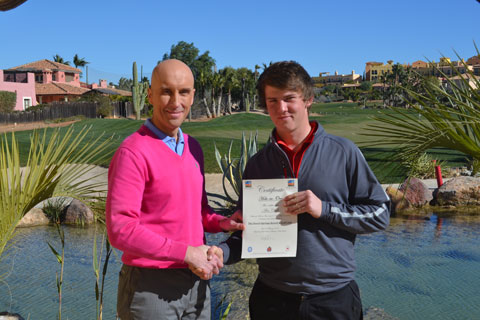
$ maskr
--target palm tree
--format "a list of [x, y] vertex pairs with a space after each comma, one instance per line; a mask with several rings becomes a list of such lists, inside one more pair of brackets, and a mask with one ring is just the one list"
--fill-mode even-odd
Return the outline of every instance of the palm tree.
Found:
[[39, 203], [53, 197], [72, 197], [84, 202], [98, 213], [104, 211], [106, 184], [93, 182], [95, 178], [88, 174], [96, 167], [88, 164], [93, 160], [101, 162], [109, 158], [112, 152], [106, 152], [112, 138], [104, 139], [103, 135], [87, 141], [86, 137], [89, 129], [83, 128], [76, 135], [72, 126], [66, 130], [55, 129], [48, 139], [46, 129], [41, 135], [38, 131], [34, 131], [30, 138], [30, 150], [26, 166], [21, 168], [18, 143], [13, 132], [9, 140], [6, 133], [0, 140], [0, 259], [4, 250], [8, 248], [15, 233], [16, 226], [22, 217], [32, 208]]
[[[401, 108], [387, 107], [393, 112], [385, 113], [373, 118], [377, 121], [368, 128], [364, 135], [375, 138], [377, 140], [361, 143], [365, 146], [392, 146], [396, 152], [394, 158], [398, 160], [421, 155], [431, 148], [441, 147], [459, 151], [471, 157], [474, 165], [474, 171], [477, 171], [480, 163], [480, 91], [480, 80], [474, 76], [473, 72], [467, 68], [467, 72], [462, 74], [449, 62], [460, 78], [458, 82], [451, 79], [440, 70], [436, 70], [446, 79], [446, 86], [438, 82], [427, 80], [426, 84], [422, 86], [422, 92], [418, 92], [413, 89], [405, 89], [411, 101], [409, 103], [416, 114]], [[466, 68], [466, 63], [462, 62]]]
[[[225, 81], [224, 77], [219, 73], [218, 72], [213, 74], [211, 81], [212, 93], [212, 107], [214, 116], [220, 117], [221, 113], [221, 100], [222, 102], [223, 89]], [[215, 98], [217, 98], [219, 102], [215, 102]], [[218, 105], [218, 108], [216, 108], [216, 105]]]
[[200, 97], [206, 109], [207, 116], [208, 118], [212, 118], [212, 114], [210, 111], [208, 104], [207, 98], [205, 93], [206, 93], [210, 84], [210, 80], [211, 76], [209, 72], [206, 70], [201, 70], [199, 73], [196, 83], [197, 81], [199, 88]]
[[87, 63], [88, 64], [90, 63], [86, 61], [85, 58], [79, 58], [77, 53], [76, 55], [75, 53], [74, 59], [73, 57], [73, 62], [76, 68], [81, 67], [85, 67]]
[[70, 62], [68, 61], [64, 61], [64, 60], [59, 54], [55, 54], [57, 55], [53, 56], [54, 61], [60, 63], [67, 65], [70, 65]]
[[240, 83], [236, 75], [236, 70], [231, 67], [225, 67], [224, 69], [220, 70], [220, 72], [223, 76], [225, 81], [224, 82], [224, 86], [227, 92], [227, 112], [232, 115], [232, 90], [240, 86]]

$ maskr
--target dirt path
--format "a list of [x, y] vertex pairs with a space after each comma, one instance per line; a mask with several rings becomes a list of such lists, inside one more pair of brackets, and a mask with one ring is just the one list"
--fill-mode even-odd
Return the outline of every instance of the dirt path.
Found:
[[24, 131], [28, 130], [39, 129], [49, 127], [62, 127], [67, 126], [77, 121], [67, 121], [65, 122], [54, 123], [36, 122], [25, 123], [11, 124], [0, 124], [0, 133], [10, 132], [15, 131]]

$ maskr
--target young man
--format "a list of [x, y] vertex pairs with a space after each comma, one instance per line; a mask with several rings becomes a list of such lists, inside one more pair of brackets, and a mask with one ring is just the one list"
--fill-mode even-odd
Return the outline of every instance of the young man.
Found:
[[[216, 232], [242, 229], [243, 225], [218, 215], [209, 207], [204, 187], [203, 154], [198, 142], [181, 131], [180, 127], [189, 112], [194, 96], [194, 80], [191, 70], [180, 60], [166, 60], [157, 65], [153, 71], [148, 97], [153, 107], [153, 116], [136, 132], [125, 139], [113, 157], [109, 169], [106, 214], [107, 231], [111, 244], [123, 252], [122, 259], [123, 265], [119, 278], [117, 309], [119, 319], [210, 319], [210, 292], [208, 280], [224, 265], [216, 256], [207, 260], [204, 232]], [[197, 270], [198, 277], [188, 269]]]
[[[257, 259], [259, 275], [251, 294], [249, 304], [250, 315], [253, 320], [264, 319], [362, 319], [362, 309], [358, 286], [354, 280], [355, 265], [354, 244], [356, 235], [385, 229], [389, 222], [389, 199], [378, 182], [360, 151], [353, 143], [346, 139], [328, 134], [317, 121], [309, 121], [309, 109], [313, 102], [314, 93], [311, 78], [300, 64], [290, 61], [274, 63], [265, 70], [258, 80], [257, 88], [261, 103], [266, 109], [275, 126], [269, 143], [248, 162], [244, 174], [244, 179], [268, 179], [297, 177], [300, 191], [284, 198], [283, 203], [289, 213], [298, 215], [298, 241], [296, 258], [269, 258]], [[227, 264], [240, 260], [241, 246], [241, 235], [236, 233], [219, 246], [221, 250], [212, 247], [211, 251], [223, 256]]]

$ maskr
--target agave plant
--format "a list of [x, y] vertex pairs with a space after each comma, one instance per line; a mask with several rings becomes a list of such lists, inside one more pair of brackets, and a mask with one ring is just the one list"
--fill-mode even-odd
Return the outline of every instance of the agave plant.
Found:
[[[232, 153], [233, 139], [230, 143], [229, 149], [227, 154], [224, 153], [223, 160], [216, 145], [214, 143], [216, 160], [223, 174], [222, 182], [225, 195], [230, 203], [235, 204], [238, 200], [242, 186], [242, 180], [243, 172], [248, 161], [257, 151], [257, 147], [258, 131], [254, 134], [256, 135], [251, 134], [247, 145], [245, 134], [242, 132], [240, 156], [239, 158], [233, 158]], [[230, 195], [226, 187], [226, 183], [229, 183], [236, 195]]]
[[0, 258], [5, 250], [10, 244], [15, 232], [16, 225], [25, 214], [37, 204], [53, 197], [70, 197], [75, 198], [87, 204], [94, 210], [101, 209], [105, 200], [106, 184], [99, 182], [90, 182], [101, 174], [90, 173], [96, 167], [90, 164], [93, 159], [100, 161], [106, 160], [111, 154], [105, 151], [110, 139], [106, 139], [102, 142], [102, 136], [90, 140], [85, 139], [89, 129], [85, 127], [75, 134], [72, 126], [65, 131], [56, 128], [49, 138], [45, 129], [42, 134], [38, 131], [34, 131], [30, 138], [30, 148], [26, 166], [21, 168], [18, 144], [13, 133], [11, 135], [10, 143], [6, 133], [1, 139], [0, 148]]
[[467, 70], [465, 74], [461, 74], [450, 61], [450, 66], [457, 74], [458, 82], [439, 71], [446, 80], [445, 84], [437, 83], [431, 83], [425, 86], [423, 93], [405, 89], [408, 93], [412, 110], [389, 107], [390, 113], [382, 112], [380, 116], [373, 117], [377, 122], [368, 127], [364, 135], [376, 138], [376, 140], [363, 143], [363, 145], [374, 146], [382, 145], [393, 146], [396, 152], [395, 159], [399, 160], [419, 156], [431, 148], [440, 147], [459, 151], [469, 156], [477, 163], [480, 158], [480, 81], [457, 54], [458, 58]]

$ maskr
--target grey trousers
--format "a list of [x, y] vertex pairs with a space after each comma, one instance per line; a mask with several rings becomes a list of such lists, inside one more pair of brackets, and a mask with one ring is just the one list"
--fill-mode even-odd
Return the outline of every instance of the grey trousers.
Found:
[[153, 320], [155, 319], [210, 320], [211, 315], [210, 298], [210, 286], [208, 281], [202, 280], [194, 274], [188, 269], [151, 269], [135, 267], [123, 265], [119, 275], [119, 282], [117, 300], [117, 316], [122, 320]]

